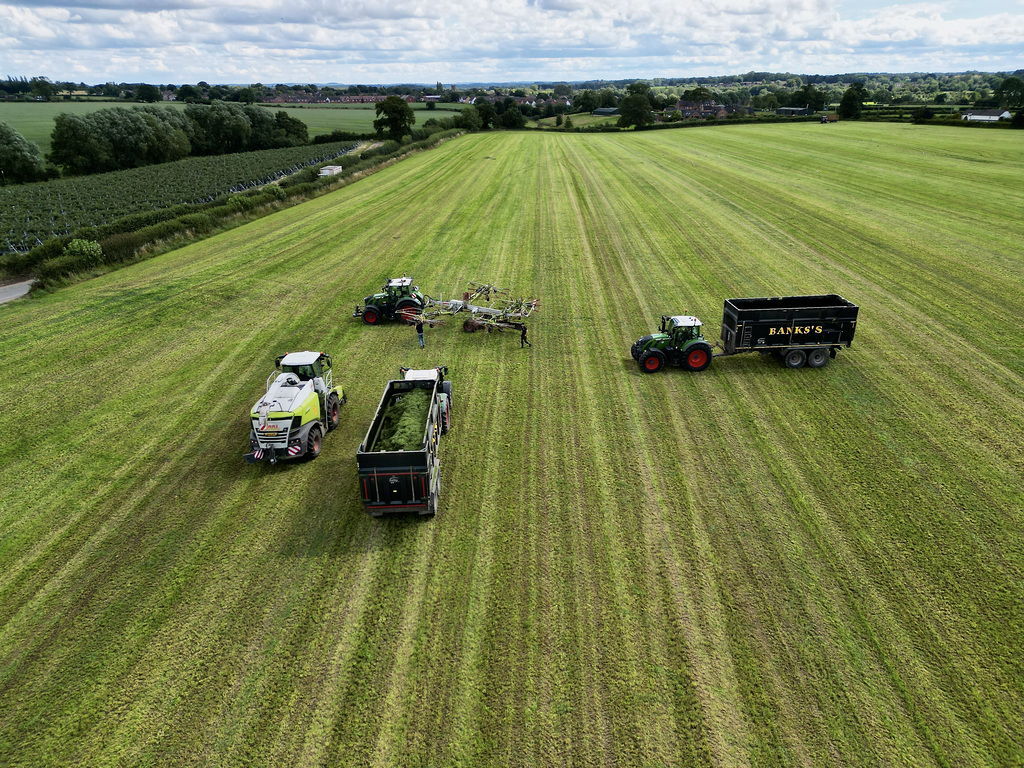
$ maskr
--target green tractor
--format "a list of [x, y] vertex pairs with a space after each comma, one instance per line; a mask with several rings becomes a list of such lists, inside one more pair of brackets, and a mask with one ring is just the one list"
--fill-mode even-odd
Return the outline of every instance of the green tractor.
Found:
[[365, 297], [363, 306], [356, 305], [353, 317], [362, 317], [364, 323], [372, 325], [380, 323], [382, 320], [400, 318], [408, 320], [421, 312], [426, 303], [425, 297], [412, 282], [412, 278], [404, 277], [391, 279], [382, 287], [381, 292]]
[[642, 337], [631, 346], [632, 357], [639, 363], [641, 371], [651, 373], [661, 370], [666, 364], [684, 367], [695, 372], [704, 370], [710, 365], [712, 358], [712, 347], [701, 334], [702, 322], [696, 317], [684, 315], [672, 316], [664, 315], [661, 319], [660, 332]]
[[346, 400], [342, 387], [333, 384], [331, 356], [318, 352], [304, 351], [277, 356], [275, 370], [267, 377], [266, 393], [251, 409], [250, 452], [243, 457], [248, 464], [266, 460], [273, 464], [280, 460], [303, 458], [314, 459], [319, 455], [324, 434], [336, 428], [340, 420], [340, 407]]

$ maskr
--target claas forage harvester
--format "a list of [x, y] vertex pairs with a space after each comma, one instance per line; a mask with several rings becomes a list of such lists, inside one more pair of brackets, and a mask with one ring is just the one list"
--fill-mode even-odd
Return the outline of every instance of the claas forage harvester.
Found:
[[728, 299], [724, 302], [720, 352], [713, 353], [712, 345], [701, 334], [702, 322], [696, 317], [688, 315], [662, 316], [660, 332], [642, 337], [631, 346], [631, 354], [644, 372], [652, 373], [661, 370], [666, 364], [684, 367], [691, 371], [703, 371], [710, 365], [713, 357], [751, 352], [775, 355], [787, 368], [823, 368], [842, 346], [850, 347], [855, 333], [858, 306], [835, 294], [822, 295]]
[[250, 452], [243, 457], [247, 463], [255, 463], [265, 460], [273, 464], [280, 460], [305, 458], [314, 459], [319, 455], [324, 434], [336, 428], [340, 419], [340, 406], [346, 402], [342, 387], [333, 383], [331, 356], [318, 352], [304, 351], [277, 356], [275, 370], [267, 377], [266, 392], [251, 409]]

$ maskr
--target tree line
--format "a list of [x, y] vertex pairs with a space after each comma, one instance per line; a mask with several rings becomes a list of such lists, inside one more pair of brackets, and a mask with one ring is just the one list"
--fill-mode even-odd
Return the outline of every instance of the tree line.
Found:
[[26, 140], [11, 127], [0, 123], [0, 165], [6, 182], [36, 181], [59, 175], [59, 169], [72, 176], [135, 168], [177, 160], [190, 156], [204, 156], [306, 145], [310, 142], [306, 123], [281, 111], [275, 114], [256, 106], [219, 102], [209, 106], [193, 104], [180, 111], [153, 106], [131, 108], [113, 107], [82, 115], [63, 113], [57, 116], [52, 135], [50, 152], [44, 160], [37, 145]]

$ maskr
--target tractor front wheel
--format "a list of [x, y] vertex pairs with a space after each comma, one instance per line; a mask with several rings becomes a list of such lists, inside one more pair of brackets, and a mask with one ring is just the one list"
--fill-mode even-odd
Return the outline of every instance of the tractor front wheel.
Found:
[[337, 395], [333, 393], [328, 397], [326, 405], [327, 415], [327, 427], [328, 431], [332, 431], [339, 425], [340, 419], [340, 402]]
[[640, 355], [639, 362], [641, 370], [646, 373], [653, 373], [662, 369], [666, 359], [664, 354], [659, 350], [647, 350]]
[[690, 371], [695, 372], [703, 371], [710, 365], [712, 358], [711, 350], [705, 346], [697, 346], [688, 351], [685, 358], [686, 366]]
[[308, 460], [312, 460], [318, 457], [321, 451], [322, 443], [322, 432], [319, 425], [315, 424], [310, 430], [307, 439], [307, 443], [306, 456]]
[[362, 316], [364, 323], [372, 325], [377, 324], [380, 320], [380, 315], [379, 310], [375, 307], [365, 307]]
[[471, 333], [475, 332], [478, 328], [476, 321], [472, 319], [466, 319], [463, 324], [463, 328], [464, 332]]

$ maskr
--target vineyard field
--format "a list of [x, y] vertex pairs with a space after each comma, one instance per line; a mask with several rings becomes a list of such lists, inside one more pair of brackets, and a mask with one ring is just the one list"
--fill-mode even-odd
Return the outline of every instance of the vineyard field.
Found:
[[0, 254], [32, 248], [53, 236], [70, 234], [83, 227], [101, 225], [137, 212], [169, 208], [177, 205], [210, 201], [221, 195], [267, 184], [299, 169], [333, 160], [351, 151], [355, 146], [352, 141], [206, 157], [192, 157], [177, 161], [135, 169], [27, 184], [0, 187]]
[[[0, 766], [322, 766], [1011, 766], [1024, 764], [1024, 268], [1024, 157], [1019, 133], [845, 121], [617, 134], [494, 133], [463, 136], [324, 196], [92, 280], [1, 307], [3, 482], [0, 486]], [[697, 314], [716, 339], [724, 298], [835, 292], [861, 306], [855, 342], [824, 368], [791, 370], [759, 354], [716, 358], [706, 372], [641, 374], [628, 349], [666, 314]], [[452, 430], [441, 439], [441, 506], [435, 519], [369, 519], [360, 502], [354, 457], [388, 380], [403, 366], [448, 365], [454, 400]], [[348, 401], [315, 462], [246, 466], [248, 415], [278, 354], [306, 349], [329, 352]], [[518, 333], [462, 333], [460, 322], [426, 330], [425, 351], [408, 325], [367, 326], [350, 314], [364, 296], [404, 273], [430, 295], [459, 295], [473, 280], [495, 283], [541, 300], [529, 324], [532, 349], [520, 349]]]

